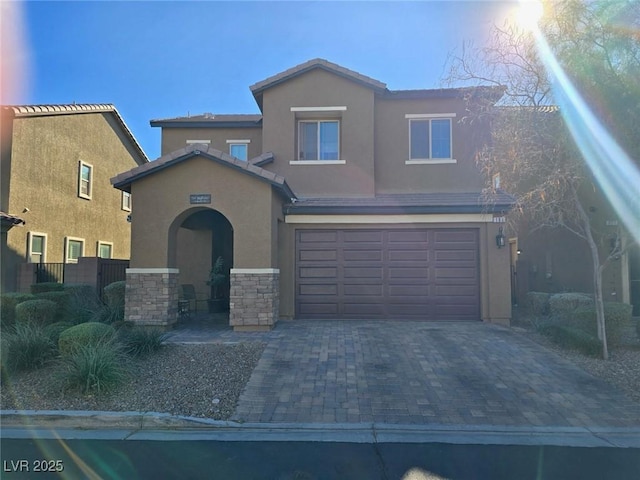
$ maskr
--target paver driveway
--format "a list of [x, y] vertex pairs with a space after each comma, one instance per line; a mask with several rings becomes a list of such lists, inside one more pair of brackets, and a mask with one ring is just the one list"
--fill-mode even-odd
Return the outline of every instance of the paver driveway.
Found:
[[640, 426], [640, 405], [612, 387], [509, 328], [481, 323], [427, 323], [408, 321], [281, 321], [272, 332], [257, 334], [239, 334], [225, 331], [218, 339], [227, 341], [260, 340], [267, 342], [266, 348], [241, 397], [233, 420], [255, 422], [373, 422], [403, 424], [450, 424], [469, 425], [618, 427], [625, 426]]

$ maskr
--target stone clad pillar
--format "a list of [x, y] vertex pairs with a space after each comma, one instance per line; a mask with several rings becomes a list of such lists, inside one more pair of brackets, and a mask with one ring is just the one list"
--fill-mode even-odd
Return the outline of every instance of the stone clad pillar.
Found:
[[165, 329], [171, 329], [178, 319], [179, 279], [179, 269], [171, 268], [128, 268], [126, 272], [125, 311], [125, 320], [140, 326], [157, 327]]
[[230, 325], [237, 331], [266, 331], [271, 330], [278, 320], [279, 314], [279, 279], [280, 273], [279, 269], [265, 268], [261, 269], [231, 269], [230, 274], [231, 287], [230, 294]]

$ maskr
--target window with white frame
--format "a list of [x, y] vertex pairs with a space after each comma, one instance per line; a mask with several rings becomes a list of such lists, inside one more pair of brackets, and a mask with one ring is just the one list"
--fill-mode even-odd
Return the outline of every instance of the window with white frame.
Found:
[[92, 171], [93, 167], [89, 164], [82, 161], [79, 162], [78, 187], [78, 196], [87, 199], [91, 199], [92, 195], [92, 180], [93, 176]]
[[108, 259], [112, 258], [113, 244], [114, 243], [109, 242], [105, 242], [99, 241], [97, 247], [97, 256], [101, 258], [104, 258]]
[[28, 256], [27, 261], [30, 263], [44, 263], [46, 260], [46, 249], [47, 243], [46, 238], [46, 234], [34, 232], [30, 232], [28, 235]]
[[452, 119], [444, 117], [455, 116], [453, 113], [442, 117], [434, 115], [406, 115], [409, 121], [410, 161], [439, 161], [452, 159]]
[[70, 237], [65, 237], [65, 263], [77, 263], [79, 258], [83, 256], [84, 248], [84, 240], [82, 239]]
[[131, 196], [130, 192], [122, 191], [122, 207], [121, 205], [122, 210], [131, 212]]
[[300, 120], [298, 123], [298, 160], [338, 160], [340, 157], [340, 145], [339, 132], [340, 122], [337, 120]]
[[250, 142], [250, 140], [227, 140], [227, 144], [229, 145], [229, 154], [234, 157], [244, 161], [248, 161], [248, 145]]

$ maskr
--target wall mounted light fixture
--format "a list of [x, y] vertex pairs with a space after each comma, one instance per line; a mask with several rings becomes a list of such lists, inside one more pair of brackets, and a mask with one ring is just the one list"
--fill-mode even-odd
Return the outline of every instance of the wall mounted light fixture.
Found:
[[496, 244], [498, 248], [501, 248], [505, 246], [505, 237], [503, 233], [503, 227], [499, 227], [498, 233], [496, 236]]

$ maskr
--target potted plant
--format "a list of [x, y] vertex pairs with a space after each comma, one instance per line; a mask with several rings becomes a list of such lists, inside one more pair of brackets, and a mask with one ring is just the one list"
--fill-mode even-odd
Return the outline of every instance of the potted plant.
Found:
[[209, 309], [210, 313], [216, 313], [228, 310], [228, 300], [225, 296], [226, 288], [228, 284], [228, 270], [225, 266], [224, 261], [222, 256], [219, 256], [216, 260], [210, 272], [209, 277], [206, 283], [212, 287], [212, 295], [209, 301]]

